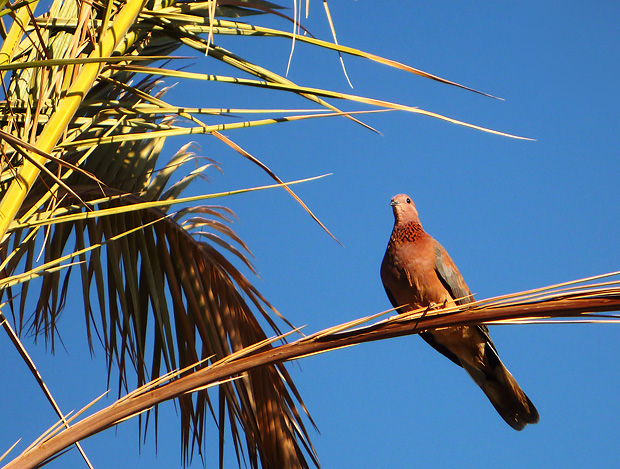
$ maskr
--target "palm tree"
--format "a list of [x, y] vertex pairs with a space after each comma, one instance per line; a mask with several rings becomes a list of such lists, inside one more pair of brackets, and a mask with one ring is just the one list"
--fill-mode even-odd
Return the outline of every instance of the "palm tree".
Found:
[[[227, 426], [232, 434], [239, 464], [245, 460], [253, 467], [306, 467], [319, 464], [306, 427], [313, 424], [299, 393], [282, 361], [362, 341], [413, 333], [422, 328], [443, 326], [418, 317], [383, 323], [364, 332], [342, 332], [368, 319], [326, 331], [290, 345], [286, 356], [269, 336], [283, 334], [275, 321], [281, 316], [240, 271], [240, 264], [253, 271], [247, 246], [228, 225], [234, 214], [223, 205], [200, 205], [227, 193], [185, 198], [185, 189], [218, 163], [195, 154], [189, 142], [170, 157], [162, 155], [167, 137], [197, 134], [212, 135], [264, 170], [278, 187], [284, 184], [269, 168], [222, 133], [227, 130], [326, 116], [343, 116], [365, 126], [356, 113], [344, 112], [325, 100], [331, 98], [414, 112], [477, 128], [427, 111], [376, 99], [302, 86], [243, 58], [243, 51], [230, 51], [218, 45], [217, 37], [233, 34], [254, 42], [257, 36], [279, 37], [365, 58], [454, 86], [460, 85], [387, 59], [298, 33], [298, 22], [285, 16], [278, 5], [262, 0], [212, 1], [140, 1], [83, 3], [55, 0], [44, 15], [34, 15], [37, 2], [3, 3], [3, 14], [12, 18], [0, 52], [5, 94], [2, 110], [2, 179], [0, 183], [0, 294], [13, 315], [0, 320], [19, 348], [19, 337], [25, 330], [43, 338], [55, 348], [59, 316], [66, 303], [70, 276], [81, 280], [85, 321], [91, 349], [102, 346], [107, 358], [108, 375], [118, 371], [120, 403], [96, 432], [171, 397], [178, 399], [184, 461], [203, 452], [206, 425], [213, 419], [220, 433], [220, 462], [223, 466], [223, 436]], [[183, 108], [168, 102], [159, 81], [168, 76], [290, 92], [314, 105], [313, 113], [275, 109], [260, 110], [267, 118], [254, 119], [256, 110], [201, 107]], [[216, 76], [177, 69], [174, 55], [183, 46], [230, 67], [232, 76]], [[279, 17], [284, 25], [281, 31], [251, 23], [258, 14]], [[215, 393], [200, 387], [223, 379]], [[35, 298], [34, 314], [30, 315], [28, 298]], [[303, 205], [288, 181], [285, 188]], [[272, 330], [264, 331], [258, 319], [262, 317]], [[140, 400], [140, 409], [122, 407]], [[447, 321], [472, 321], [452, 316]]]
[[[193, 154], [188, 143], [165, 163], [158, 163], [165, 137], [175, 134], [210, 133], [235, 146], [218, 132], [219, 126], [207, 126], [198, 118], [204, 114], [225, 115], [227, 111], [210, 109], [182, 110], [164, 101], [164, 91], [156, 91], [157, 78], [167, 72], [153, 66], [184, 44], [245, 71], [252, 66], [212, 42], [209, 26], [216, 16], [239, 16], [274, 11], [269, 3], [259, 1], [242, 6], [211, 3], [146, 3], [139, 1], [90, 5], [56, 1], [46, 14], [33, 18], [34, 4], [20, 7], [2, 49], [9, 76], [3, 110], [3, 171], [2, 190], [3, 226], [2, 261], [3, 276], [8, 279], [21, 268], [32, 273], [39, 243], [44, 243], [44, 265], [34, 315], [27, 321], [26, 298], [36, 287], [20, 282], [21, 300], [15, 300], [15, 287], [8, 284], [2, 292], [9, 301], [18, 335], [26, 328], [55, 346], [57, 319], [66, 301], [68, 281], [72, 273], [81, 277], [89, 345], [98, 340], [105, 350], [109, 372], [117, 368], [124, 392], [130, 388], [127, 368], [133, 368], [139, 387], [169, 371], [199, 363], [198, 368], [267, 338], [255, 316], [258, 312], [278, 334], [272, 315], [277, 313], [223, 252], [237, 258], [251, 270], [246, 247], [227, 224], [232, 214], [225, 206], [188, 204], [172, 213], [170, 207], [181, 202], [184, 189], [214, 163]], [[193, 447], [200, 455], [205, 427], [212, 414], [221, 430], [230, 425], [240, 459], [244, 444], [249, 464], [275, 467], [307, 465], [306, 459], [315, 460], [302, 416], [303, 403], [286, 369], [282, 365], [261, 368], [221, 386], [215, 400], [205, 390], [178, 398], [185, 460]], [[220, 34], [243, 29], [237, 23], [217, 20]], [[79, 264], [58, 270], [59, 260], [66, 253]], [[268, 71], [255, 66], [254, 75], [277, 81]], [[96, 306], [92, 305], [91, 290], [96, 291]], [[191, 164], [196, 168], [179, 175]]]

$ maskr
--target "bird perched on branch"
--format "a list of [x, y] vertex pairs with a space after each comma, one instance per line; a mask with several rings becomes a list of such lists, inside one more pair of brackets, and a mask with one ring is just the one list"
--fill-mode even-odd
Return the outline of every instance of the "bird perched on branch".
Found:
[[[422, 308], [447, 307], [473, 302], [471, 293], [457, 268], [443, 247], [423, 230], [415, 205], [407, 195], [399, 194], [392, 198], [391, 203], [395, 220], [393, 229], [381, 267], [381, 278], [389, 300], [400, 314]], [[420, 333], [423, 339], [438, 351], [458, 365], [464, 368], [486, 395], [502, 418], [515, 430], [521, 430], [527, 425], [539, 422], [539, 415], [535, 407], [500, 360], [495, 346], [489, 337], [488, 328], [482, 325], [443, 328]]]

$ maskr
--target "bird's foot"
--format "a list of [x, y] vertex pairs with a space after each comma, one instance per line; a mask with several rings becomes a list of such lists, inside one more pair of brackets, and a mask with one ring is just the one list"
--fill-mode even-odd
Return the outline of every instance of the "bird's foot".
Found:
[[440, 307], [436, 302], [431, 302], [423, 313], [422, 316], [422, 317], [430, 311], [434, 310], [443, 309], [446, 307], [447, 303], [447, 298]]
[[420, 320], [424, 318], [428, 312], [432, 310], [439, 309], [436, 303], [433, 302], [432, 301], [422, 313], [415, 323], [414, 325], [414, 329], [417, 329]]

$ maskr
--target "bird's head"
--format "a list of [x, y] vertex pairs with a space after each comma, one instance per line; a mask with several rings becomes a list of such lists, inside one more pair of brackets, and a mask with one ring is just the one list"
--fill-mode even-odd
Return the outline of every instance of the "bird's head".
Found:
[[390, 204], [392, 207], [396, 223], [420, 223], [418, 213], [414, 203], [408, 195], [404, 194], [398, 194], [392, 198]]

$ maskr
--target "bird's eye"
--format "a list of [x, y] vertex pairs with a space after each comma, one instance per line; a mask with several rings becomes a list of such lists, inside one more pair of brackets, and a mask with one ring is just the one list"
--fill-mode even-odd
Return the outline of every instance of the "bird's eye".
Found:
[[407, 204], [410, 204], [411, 203], [411, 199], [409, 198], [407, 198], [406, 201]]

